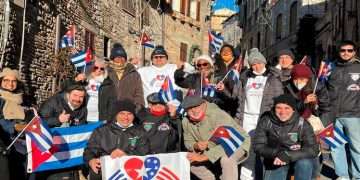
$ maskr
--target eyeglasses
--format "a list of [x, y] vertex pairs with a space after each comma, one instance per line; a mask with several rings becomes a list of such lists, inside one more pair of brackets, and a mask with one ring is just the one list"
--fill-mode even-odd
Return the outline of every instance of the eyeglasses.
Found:
[[15, 80], [3, 79], [2, 82], [7, 83], [17, 83], [17, 80]]
[[165, 58], [167, 56], [154, 56], [153, 58], [155, 59], [160, 58]]
[[102, 71], [104, 71], [106, 69], [103, 67], [94, 66], [93, 69], [95, 71], [99, 69]]
[[345, 52], [353, 53], [354, 51], [354, 49], [340, 49], [340, 52], [344, 53]]
[[195, 65], [199, 68], [202, 67], [206, 67], [210, 64], [208, 63], [199, 63]]

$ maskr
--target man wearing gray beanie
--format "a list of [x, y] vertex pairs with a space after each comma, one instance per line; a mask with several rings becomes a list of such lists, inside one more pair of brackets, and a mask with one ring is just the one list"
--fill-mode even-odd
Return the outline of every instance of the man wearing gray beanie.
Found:
[[249, 54], [248, 61], [250, 65], [250, 66], [254, 64], [261, 63], [266, 65], [267, 63], [266, 59], [265, 58], [261, 52], [259, 52], [258, 48], [252, 48], [251, 50], [250, 48]]
[[[238, 101], [238, 106], [236, 112], [235, 118], [238, 124], [253, 138], [255, 129], [257, 125], [259, 117], [263, 112], [271, 110], [273, 103], [273, 98], [283, 94], [283, 90], [282, 85], [280, 81], [277, 76], [273, 75], [270, 70], [266, 66], [267, 62], [265, 58], [262, 54], [257, 48], [251, 48], [248, 59], [250, 69], [242, 73], [240, 79], [240, 83], [234, 87], [232, 98], [235, 94]], [[243, 164], [243, 170], [241, 175], [250, 179], [256, 179], [258, 175], [256, 172], [259, 170], [255, 168], [263, 166], [257, 166], [257, 156], [253, 149], [250, 148], [249, 157]], [[250, 173], [242, 173], [247, 170], [252, 172]]]

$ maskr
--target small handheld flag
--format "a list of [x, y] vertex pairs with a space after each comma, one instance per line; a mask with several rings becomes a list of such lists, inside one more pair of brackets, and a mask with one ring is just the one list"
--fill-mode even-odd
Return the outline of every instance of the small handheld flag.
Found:
[[318, 134], [318, 137], [322, 140], [332, 148], [336, 148], [340, 146], [349, 142], [349, 141], [348, 137], [344, 134], [342, 130], [337, 127], [333, 127], [335, 126], [332, 124], [331, 124], [324, 129]]
[[210, 138], [209, 140], [217, 144], [220, 144], [223, 148], [228, 157], [230, 157], [242, 144], [245, 139], [234, 127], [228, 126], [220, 126], [215, 130], [213, 134]]
[[49, 128], [46, 123], [44, 123], [42, 119], [38, 116], [35, 116], [34, 118], [29, 124], [25, 130], [26, 135], [28, 135], [37, 146], [41, 152], [45, 152], [50, 149], [53, 144], [52, 136], [50, 132]]
[[324, 62], [322, 61], [321, 63], [321, 67], [319, 72], [318, 77], [320, 81], [327, 81], [329, 76], [331, 75], [331, 73], [333, 70], [335, 66], [334, 63], [329, 60], [328, 60]]
[[208, 30], [209, 46], [211, 47], [212, 53], [210, 54], [214, 54], [219, 53], [221, 48], [223, 44], [224, 38], [220, 35], [219, 35], [214, 32], [210, 30]]
[[153, 48], [155, 47], [155, 45], [154, 43], [149, 36], [144, 32], [144, 34], [143, 32], [140, 38], [141, 44], [142, 45], [146, 47]]
[[60, 45], [60, 48], [73, 47], [75, 47], [75, 39], [76, 27], [73, 25], [71, 25], [69, 29], [63, 37], [62, 37]]
[[91, 62], [92, 58], [92, 54], [90, 49], [88, 47], [87, 51], [85, 51], [83, 50], [72, 56], [71, 59], [72, 64], [74, 64], [75, 68], [85, 67], [85, 66]]

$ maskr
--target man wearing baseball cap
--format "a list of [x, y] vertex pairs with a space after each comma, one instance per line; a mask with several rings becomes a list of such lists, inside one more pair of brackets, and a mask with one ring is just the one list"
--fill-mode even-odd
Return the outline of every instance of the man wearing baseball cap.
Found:
[[[151, 54], [151, 63], [153, 63], [149, 66], [138, 69], [138, 71], [141, 77], [143, 83], [144, 97], [146, 97], [152, 93], [157, 92], [159, 91], [166, 77], [168, 76], [173, 84], [174, 89], [180, 89], [176, 86], [174, 78], [174, 73], [178, 67], [174, 64], [172, 64], [168, 63], [168, 55], [164, 47], [162, 46], [156, 46], [152, 53]], [[146, 98], [145, 100], [145, 104], [147, 105]]]

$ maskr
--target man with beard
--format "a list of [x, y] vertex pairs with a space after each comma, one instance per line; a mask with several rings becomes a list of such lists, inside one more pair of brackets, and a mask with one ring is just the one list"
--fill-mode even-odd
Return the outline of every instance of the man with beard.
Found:
[[67, 127], [76, 125], [85, 124], [86, 122], [87, 111], [85, 101], [86, 103], [86, 91], [84, 87], [79, 85], [73, 85], [68, 87], [64, 92], [58, 93], [51, 97], [40, 106], [39, 112], [40, 116], [45, 120], [50, 127]]
[[[65, 127], [74, 126], [82, 124], [86, 124], [87, 111], [86, 106], [86, 91], [84, 87], [80, 85], [71, 85], [66, 88], [64, 92], [57, 93], [42, 104], [39, 110], [39, 114], [47, 123], [49, 127]], [[78, 171], [79, 167], [74, 167], [70, 168], [43, 172], [36, 174], [36, 179], [75, 179], [79, 176]]]
[[[198, 96], [186, 96], [182, 105], [187, 112], [187, 117], [182, 121], [184, 141], [185, 146], [189, 152], [187, 157], [192, 164], [191, 167], [191, 172], [200, 179], [205, 179], [209, 180], [216, 179], [215, 175], [208, 169], [215, 166], [220, 162], [222, 172], [221, 179], [232, 180], [238, 180], [238, 164], [244, 161], [247, 157], [250, 146], [250, 137], [228, 114], [220, 109], [217, 105], [207, 102]], [[236, 129], [244, 139], [240, 147], [229, 157], [226, 154], [222, 146], [216, 144], [209, 140], [214, 132], [219, 126], [230, 126]]]
[[108, 75], [108, 70], [105, 62], [103, 59], [97, 58], [93, 64], [87, 68], [85, 73], [78, 74], [74, 79], [67, 80], [64, 84], [65, 88], [69, 86], [78, 84], [84, 86], [87, 92], [88, 97], [86, 106], [88, 113], [86, 118], [87, 122], [96, 122], [100, 120], [103, 121], [107, 121], [111, 119], [110, 109], [109, 108], [116, 99], [116, 95], [115, 86], [113, 82]]

